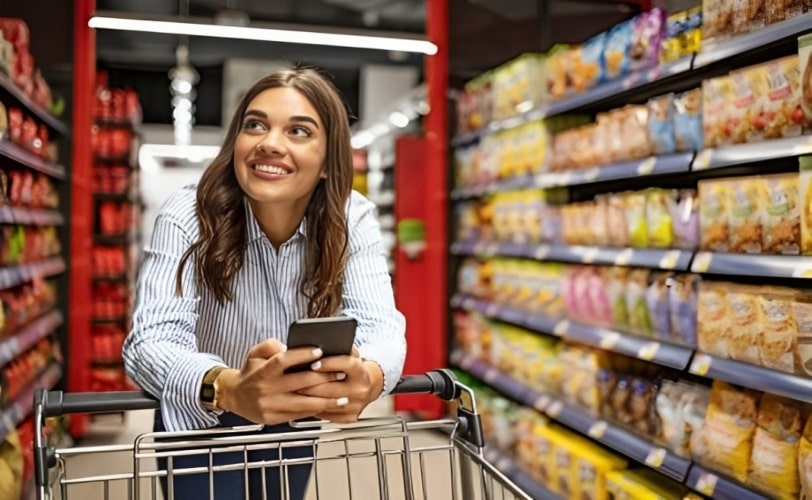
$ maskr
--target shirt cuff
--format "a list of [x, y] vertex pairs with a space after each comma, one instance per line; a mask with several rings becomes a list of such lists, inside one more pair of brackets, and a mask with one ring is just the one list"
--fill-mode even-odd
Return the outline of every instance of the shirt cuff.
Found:
[[172, 432], [209, 428], [219, 425], [218, 412], [210, 410], [201, 405], [199, 395], [204, 375], [211, 369], [217, 366], [225, 366], [220, 359], [213, 355], [200, 353], [187, 353], [177, 360], [175, 368], [168, 374], [161, 400], [161, 412], [166, 430]]
[[394, 388], [401, 378], [405, 357], [402, 353], [405, 353], [405, 348], [399, 349], [383, 349], [377, 346], [370, 344], [364, 344], [358, 346], [360, 357], [365, 361], [371, 361], [376, 363], [380, 366], [383, 376], [383, 388], [380, 397], [388, 395]]

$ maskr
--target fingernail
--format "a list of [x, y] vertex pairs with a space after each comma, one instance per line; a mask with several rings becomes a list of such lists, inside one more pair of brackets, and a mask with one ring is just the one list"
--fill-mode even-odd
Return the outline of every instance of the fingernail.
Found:
[[349, 403], [349, 399], [346, 397], [342, 397], [336, 400], [337, 407], [338, 406], [345, 406]]
[[340, 380], [339, 381], [346, 379], [346, 373], [340, 372], [336, 374], [336, 380]]
[[312, 355], [315, 357], [319, 357], [319, 359], [322, 355], [323, 354], [322, 349], [318, 348], [317, 348], [312, 351]]
[[314, 370], [318, 370], [320, 369], [322, 365], [321, 361], [317, 361], [311, 364], [311, 369]]

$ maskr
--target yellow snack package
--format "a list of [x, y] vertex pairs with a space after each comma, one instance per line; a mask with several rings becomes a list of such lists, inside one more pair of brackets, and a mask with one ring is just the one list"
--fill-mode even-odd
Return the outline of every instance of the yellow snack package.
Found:
[[728, 342], [730, 358], [735, 360], [757, 365], [761, 364], [759, 355], [763, 342], [761, 312], [758, 299], [760, 292], [760, 288], [749, 286], [737, 285], [728, 289], [727, 299], [731, 316]]
[[805, 499], [812, 498], [812, 414], [807, 419], [805, 424], [800, 442], [798, 454], [798, 466], [800, 485], [800, 497]]
[[573, 459], [571, 465], [575, 488], [571, 497], [583, 500], [605, 500], [609, 498], [606, 487], [606, 475], [611, 471], [624, 469], [628, 466], [628, 462], [622, 458], [588, 441], [583, 447], [572, 447], [571, 452]]
[[741, 179], [729, 180], [730, 198], [730, 244], [729, 251], [736, 253], [761, 253], [762, 247], [762, 223], [760, 216], [763, 210], [763, 201], [761, 196], [763, 181], [754, 177], [746, 177]]
[[727, 296], [727, 290], [728, 284], [704, 280], [699, 283], [697, 306], [697, 344], [700, 351], [726, 358], [730, 358], [731, 316], [729, 309], [729, 302]]
[[725, 180], [705, 180], [699, 182], [700, 246], [702, 250], [721, 252], [727, 252], [730, 248], [730, 207], [731, 203], [730, 184]]
[[753, 437], [755, 433], [759, 393], [749, 389], [739, 388], [716, 379], [713, 384], [703, 432], [705, 456], [700, 458], [704, 464], [741, 482], [747, 479], [753, 445]]
[[800, 488], [798, 470], [798, 456], [803, 424], [802, 404], [771, 394], [764, 394], [760, 401], [751, 459], [747, 480], [747, 484], [775, 498], [788, 500], [798, 498]]
[[606, 488], [612, 500], [683, 500], [690, 492], [686, 487], [662, 475], [647, 469], [637, 469], [633, 470], [611, 471], [606, 474]]
[[764, 253], [796, 255], [800, 253], [801, 243], [801, 229], [800, 214], [801, 210], [800, 193], [800, 175], [796, 173], [768, 176], [763, 177], [763, 184], [762, 195], [765, 201], [761, 210], [762, 242], [762, 248]]
[[795, 357], [798, 347], [798, 330], [794, 316], [792, 290], [776, 287], [762, 287], [758, 296], [759, 306], [761, 310], [759, 328], [761, 332], [762, 340], [760, 348], [760, 361], [762, 366], [787, 373], [800, 373], [800, 367], [796, 363]]
[[[800, 175], [799, 179], [800, 187], [799, 201], [801, 222], [801, 253], [804, 255], [812, 255], [812, 158], [808, 157], [802, 157], [799, 159], [800, 169]], [[811, 107], [812, 105], [812, 90], [809, 97]], [[808, 67], [812, 70], [812, 64]]]

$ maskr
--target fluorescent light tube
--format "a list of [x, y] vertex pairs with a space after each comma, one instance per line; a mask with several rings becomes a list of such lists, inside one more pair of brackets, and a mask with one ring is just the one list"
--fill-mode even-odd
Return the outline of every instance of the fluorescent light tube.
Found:
[[435, 44], [427, 40], [366, 35], [255, 27], [210, 24], [195, 22], [92, 16], [88, 22], [88, 26], [95, 29], [101, 29], [222, 38], [301, 44], [348, 47], [364, 49], [407, 52], [434, 55], [438, 50]]

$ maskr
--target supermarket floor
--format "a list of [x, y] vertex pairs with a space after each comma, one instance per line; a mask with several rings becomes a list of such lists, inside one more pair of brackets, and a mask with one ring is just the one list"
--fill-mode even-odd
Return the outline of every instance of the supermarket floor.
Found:
[[[113, 474], [126, 474], [133, 469], [132, 450], [125, 448], [140, 434], [151, 431], [153, 416], [152, 411], [138, 411], [119, 416], [95, 422], [88, 437], [81, 442], [81, 446], [101, 446], [108, 448], [106, 452], [69, 457], [66, 462], [66, 478], [77, 478]], [[366, 449], [351, 448], [352, 453], [367, 452], [365, 458], [353, 458], [349, 464], [344, 460], [320, 460], [316, 475], [312, 475], [306, 499], [358, 500], [385, 498], [378, 486], [379, 472], [374, 454], [376, 444], [374, 440], [365, 440], [360, 445]], [[450, 463], [447, 451], [433, 451], [424, 454], [423, 460], [412, 454], [412, 474], [418, 499], [427, 498], [452, 499]], [[71, 486], [66, 499], [127, 499], [127, 481], [111, 481], [106, 488], [101, 481]], [[386, 457], [385, 474], [391, 500], [405, 498], [401, 461], [397, 454]], [[410, 448], [448, 445], [448, 438], [435, 431], [420, 431], [410, 434]], [[392, 415], [391, 400], [383, 399], [370, 406], [363, 416], [372, 418]], [[319, 445], [317, 456], [321, 459], [341, 454], [345, 446], [339, 443]], [[157, 500], [162, 498], [159, 487], [143, 481], [144, 486], [140, 498]], [[378, 445], [387, 450], [401, 450], [403, 446], [401, 439], [389, 439]], [[120, 445], [120, 451], [114, 452], [109, 450], [109, 445]], [[141, 465], [146, 470], [154, 469], [154, 462]], [[175, 498], [185, 498], [181, 492], [175, 492]], [[420, 476], [421, 461], [425, 477]], [[60, 492], [56, 492], [56, 499], [62, 499]], [[314, 483], [317, 477], [318, 493]]]

